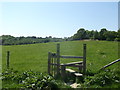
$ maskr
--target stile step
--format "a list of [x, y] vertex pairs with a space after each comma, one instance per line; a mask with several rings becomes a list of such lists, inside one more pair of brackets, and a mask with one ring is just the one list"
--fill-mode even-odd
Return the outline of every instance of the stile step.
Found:
[[74, 73], [75, 76], [80, 77], [84, 75], [80, 73]]
[[71, 73], [75, 73], [75, 71], [71, 69], [67, 69], [65, 70]]
[[74, 74], [76, 77], [76, 83], [79, 83], [83, 81], [83, 76], [82, 78], [83, 74], [79, 73], [74, 73]]

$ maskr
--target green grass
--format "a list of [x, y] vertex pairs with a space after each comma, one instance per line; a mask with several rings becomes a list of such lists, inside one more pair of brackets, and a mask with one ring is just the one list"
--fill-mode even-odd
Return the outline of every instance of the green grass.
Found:
[[[52, 42], [48, 43], [33, 44], [29, 45], [18, 45], [6, 46], [2, 46], [2, 61], [3, 71], [6, 67], [6, 52], [9, 51], [10, 51], [10, 68], [12, 68], [21, 72], [28, 70], [29, 70], [37, 71], [45, 73], [47, 72], [47, 64], [48, 52], [56, 52], [56, 42]], [[109, 41], [69, 41], [65, 42], [60, 42], [60, 49], [61, 55], [69, 55], [82, 56], [83, 52], [83, 48], [82, 47], [85, 42], [87, 45], [87, 69], [90, 70], [95, 73], [96, 72], [102, 67], [107, 64], [114, 60], [118, 59], [118, 44], [117, 42]], [[72, 61], [79, 61], [78, 59], [74, 60], [65, 59], [61, 60], [61, 63], [68, 63]], [[117, 64], [116, 64], [109, 68], [113, 68], [116, 67]]]

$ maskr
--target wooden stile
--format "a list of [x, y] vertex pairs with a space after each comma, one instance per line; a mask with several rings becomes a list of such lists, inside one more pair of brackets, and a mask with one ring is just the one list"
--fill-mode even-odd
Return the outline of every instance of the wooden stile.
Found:
[[[65, 80], [67, 75], [66, 74], [66, 67], [77, 67], [77, 68], [80, 70], [78, 71], [83, 70], [83, 75], [85, 75], [86, 69], [86, 44], [83, 45], [83, 56], [64, 56], [66, 55], [61, 56], [60, 53], [60, 44], [57, 44], [57, 48], [56, 53], [54, 53], [48, 52], [48, 74], [51, 74], [53, 76], [57, 76], [61, 74], [62, 78]], [[60, 58], [76, 58], [83, 59], [83, 61], [75, 62], [68, 63], [64, 64], [60, 64]]]

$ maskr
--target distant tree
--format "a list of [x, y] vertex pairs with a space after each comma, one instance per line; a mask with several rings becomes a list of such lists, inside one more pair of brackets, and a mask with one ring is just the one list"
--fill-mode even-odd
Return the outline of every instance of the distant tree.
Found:
[[118, 31], [117, 37], [117, 41], [120, 41], [120, 28]]
[[5, 45], [17, 45], [28, 44], [41, 43], [54, 42], [63, 41], [63, 39], [61, 38], [52, 38], [52, 36], [50, 36], [45, 38], [33, 36], [23, 37], [25, 36], [15, 37], [14, 37], [10, 35], [3, 35], [1, 36], [2, 40], [0, 38], [1, 43], [0, 44]]
[[[78, 33], [74, 34], [71, 38], [73, 39], [71, 40], [77, 40], [88, 39], [92, 39], [97, 40], [95, 39], [102, 40], [110, 40], [108, 41], [120, 40], [120, 37], [118, 40], [118, 38], [120, 35], [119, 36], [117, 32], [113, 31], [109, 31], [105, 28], [102, 28], [98, 33], [97, 29], [96, 31], [92, 30], [93, 31], [85, 30], [84, 28], [80, 28], [77, 32]], [[120, 30], [118, 30], [119, 34], [120, 34]]]
[[84, 28], [80, 28], [77, 32], [78, 33], [74, 34], [73, 39], [76, 40], [81, 40], [86, 38], [86, 32]]
[[79, 37], [77, 33], [73, 35], [73, 40], [79, 40]]
[[2, 37], [0, 35], [0, 45], [2, 45]]
[[89, 39], [90, 39], [90, 34], [91, 32], [87, 30], [86, 31], [86, 37], [84, 38]]
[[25, 36], [16, 37], [9, 35], [4, 35], [0, 36], [0, 46], [1, 44], [4, 45], [14, 45], [29, 44], [41, 43], [54, 42], [59, 42], [63, 41], [78, 40], [88, 39], [92, 39], [96, 40], [94, 39], [105, 40], [112, 41], [117, 40], [115, 41], [120, 41], [120, 30], [119, 28], [118, 32], [114, 31], [109, 31], [105, 28], [102, 28], [98, 33], [97, 29], [96, 31], [92, 30], [93, 31], [85, 30], [84, 28], [80, 28], [73, 36], [69, 37], [65, 37], [64, 39], [60, 38], [58, 38], [50, 36], [44, 38], [40, 37], [33, 36], [23, 37]]
[[96, 31], [94, 31], [94, 37], [95, 41], [97, 39], [99, 39], [99, 33], [96, 29]]
[[91, 31], [90, 32], [89, 39], [94, 39], [94, 30], [93, 30]]
[[65, 39], [63, 40], [68, 41], [68, 38], [66, 37], [63, 38]]
[[52, 36], [47, 37], [50, 38], [52, 38]]
[[106, 38], [105, 33], [108, 31], [106, 30], [108, 29], [104, 28], [100, 30], [99, 35], [99, 39], [102, 40], [106, 40]]
[[30, 37], [36, 39], [36, 36], [35, 36]]
[[105, 36], [107, 41], [114, 41], [117, 36], [117, 32], [113, 31], [108, 31], [104, 34]]

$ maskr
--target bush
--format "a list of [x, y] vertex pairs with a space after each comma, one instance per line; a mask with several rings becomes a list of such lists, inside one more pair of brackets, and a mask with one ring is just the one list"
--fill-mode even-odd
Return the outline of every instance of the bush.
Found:
[[114, 71], [110, 70], [104, 70], [106, 71], [102, 71], [99, 73], [94, 75], [94, 77], [92, 77], [90, 76], [85, 78], [85, 82], [84, 83], [85, 87], [92, 87], [96, 88], [99, 87], [97, 88], [109, 86], [115, 84], [119, 84], [120, 82], [120, 76], [115, 73]]
[[[54, 88], [54, 89], [58, 88], [58, 86], [56, 82], [53, 77], [50, 76], [39, 72], [34, 72], [30, 70], [28, 71], [26, 71], [21, 74], [20, 74], [16, 71], [15, 71], [12, 69], [9, 69], [5, 70], [2, 74], [2, 80], [8, 82], [13, 81], [9, 84], [14, 85], [18, 84], [17, 85], [16, 88], [22, 88], [37, 89], [46, 89], [50, 88], [50, 89]], [[7, 87], [2, 87], [5, 88]]]

